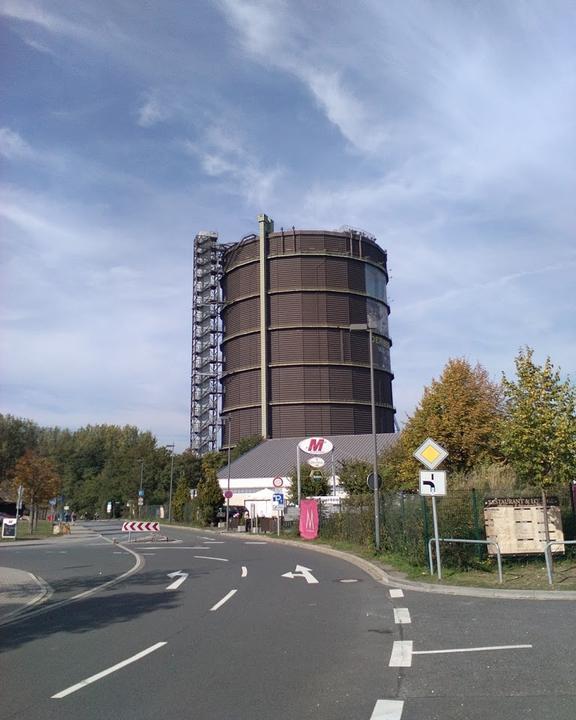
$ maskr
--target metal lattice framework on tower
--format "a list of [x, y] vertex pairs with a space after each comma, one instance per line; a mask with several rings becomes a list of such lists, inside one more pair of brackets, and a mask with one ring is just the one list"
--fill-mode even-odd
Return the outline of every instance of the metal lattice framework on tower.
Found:
[[221, 304], [220, 280], [222, 272], [221, 265], [221, 256], [224, 246], [218, 244], [218, 234], [214, 232], [199, 232], [194, 239], [193, 300], [190, 440], [191, 450], [201, 455], [217, 449], [219, 433], [219, 395], [221, 323], [219, 315]]

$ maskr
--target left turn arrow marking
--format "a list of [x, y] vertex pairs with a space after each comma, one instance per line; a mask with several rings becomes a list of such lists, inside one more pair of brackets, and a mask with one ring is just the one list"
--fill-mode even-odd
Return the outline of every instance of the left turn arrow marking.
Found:
[[165, 588], [168, 590], [175, 590], [179, 588], [184, 582], [187, 578], [188, 574], [181, 571], [174, 571], [176, 572], [169, 573], [167, 577], [173, 578], [177, 578], [170, 585]]

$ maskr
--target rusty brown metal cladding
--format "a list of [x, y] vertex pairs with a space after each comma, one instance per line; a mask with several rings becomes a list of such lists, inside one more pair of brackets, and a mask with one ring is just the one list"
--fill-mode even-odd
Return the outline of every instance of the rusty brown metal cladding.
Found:
[[[374, 349], [377, 432], [394, 432], [394, 417], [389, 350], [386, 253], [369, 237], [358, 232], [310, 231], [273, 232], [267, 236], [266, 270], [268, 327], [267, 346], [269, 351], [267, 368], [269, 435], [274, 438], [308, 435], [363, 434], [371, 432], [368, 332], [352, 332], [346, 327], [354, 323], [377, 324]], [[224, 255], [223, 296], [223, 404], [222, 413], [231, 417], [231, 442], [261, 432], [260, 408], [261, 400], [260, 365], [259, 252], [258, 237], [252, 236], [229, 248]]]

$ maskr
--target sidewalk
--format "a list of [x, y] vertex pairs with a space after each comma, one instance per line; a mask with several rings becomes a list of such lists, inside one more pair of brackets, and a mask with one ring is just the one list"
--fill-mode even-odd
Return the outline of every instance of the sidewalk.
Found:
[[40, 602], [51, 592], [49, 586], [41, 579], [26, 571], [10, 568], [0, 567], [0, 624], [5, 620], [13, 616], [27, 608]]

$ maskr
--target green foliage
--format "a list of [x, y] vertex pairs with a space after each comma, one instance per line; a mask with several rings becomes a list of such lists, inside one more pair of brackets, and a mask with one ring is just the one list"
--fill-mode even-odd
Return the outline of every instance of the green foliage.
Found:
[[521, 485], [531, 484], [544, 487], [554, 483], [568, 482], [576, 477], [576, 389], [568, 379], [562, 382], [559, 370], [555, 370], [549, 357], [541, 367], [533, 362], [533, 349], [527, 347], [521, 351], [515, 360], [517, 381], [512, 381], [503, 376], [503, 384], [505, 399], [505, 420], [502, 430], [502, 447], [505, 458], [515, 470]]
[[190, 499], [190, 492], [189, 481], [184, 474], [182, 475], [177, 484], [175, 492], [173, 496], [172, 505], [172, 511], [173, 519], [179, 522], [184, 521], [184, 510]]
[[0, 490], [6, 491], [8, 482], [12, 475], [17, 461], [28, 450], [37, 450], [41, 429], [37, 424], [29, 420], [19, 418], [9, 415], [0, 414]]
[[499, 385], [491, 382], [485, 369], [478, 365], [472, 367], [466, 359], [451, 359], [447, 363], [439, 380], [433, 380], [432, 384], [424, 390], [424, 394], [413, 416], [409, 418], [396, 446], [384, 459], [388, 475], [393, 474], [401, 486], [408, 488], [416, 488], [419, 466], [412, 454], [429, 435], [450, 453], [442, 468], [450, 471], [466, 472], [480, 464], [497, 460], [501, 457], [499, 436], [502, 414], [501, 390]]
[[217, 508], [223, 504], [224, 498], [218, 481], [215, 475], [208, 474], [203, 477], [198, 486], [197, 490], [196, 503], [199, 510], [202, 521], [208, 524], [214, 522]]
[[340, 462], [340, 469], [337, 471], [340, 479], [340, 484], [349, 495], [363, 495], [368, 492], [367, 479], [368, 475], [373, 471], [372, 464], [366, 461], [358, 460], [348, 460]]
[[[325, 496], [330, 494], [329, 481], [328, 477], [323, 470], [313, 469], [304, 462], [301, 466], [301, 497], [304, 498], [308, 497]], [[288, 500], [296, 505], [297, 501], [297, 473], [296, 468], [293, 468], [290, 474], [291, 485], [288, 491]]]
[[263, 441], [263, 437], [259, 435], [255, 435], [251, 436], [245, 437], [239, 440], [235, 447], [231, 448], [231, 460], [233, 461], [237, 459], [246, 453], [250, 450], [257, 446]]
[[31, 509], [31, 530], [35, 527], [37, 520], [37, 514], [40, 505], [46, 503], [58, 493], [60, 482], [60, 477], [53, 462], [49, 459], [41, 456], [35, 451], [27, 450], [21, 458], [15, 463], [13, 478], [13, 494], [20, 485], [24, 488], [24, 498], [29, 502]]

